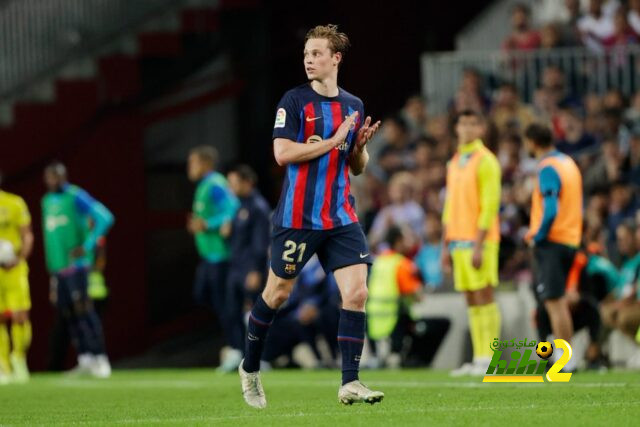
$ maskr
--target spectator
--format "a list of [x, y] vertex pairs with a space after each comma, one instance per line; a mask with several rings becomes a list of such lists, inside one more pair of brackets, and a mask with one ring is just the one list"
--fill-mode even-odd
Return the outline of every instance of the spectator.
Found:
[[[606, 48], [610, 49], [616, 47], [629, 45], [638, 43], [638, 36], [637, 34], [630, 25], [627, 18], [627, 14], [624, 8], [619, 8], [614, 15], [613, 19], [614, 27], [614, 32], [609, 36], [602, 39], [602, 45]], [[622, 57], [617, 60], [626, 59], [626, 57]]]
[[627, 182], [622, 179], [620, 179], [611, 185], [609, 208], [607, 220], [607, 226], [609, 231], [610, 243], [613, 243], [616, 237], [616, 231], [619, 225], [629, 218], [633, 218], [636, 212], [637, 206], [637, 201], [628, 182]]
[[633, 30], [636, 34], [640, 34], [640, 0], [629, 0], [629, 9], [627, 17], [630, 25]]
[[542, 77], [542, 88], [547, 90], [552, 102], [558, 107], [569, 108], [569, 107], [578, 108], [582, 106], [581, 100], [571, 92], [567, 85], [566, 77], [564, 71], [559, 67], [555, 65], [550, 65], [543, 70]]
[[590, 194], [595, 190], [606, 187], [619, 179], [623, 160], [617, 142], [614, 138], [607, 138], [602, 143], [595, 161], [590, 167], [585, 170], [583, 184], [585, 194]]
[[634, 187], [640, 188], [640, 129], [635, 129], [631, 137], [630, 141], [629, 162], [629, 176], [630, 180]]
[[378, 164], [382, 169], [386, 178], [390, 177], [394, 173], [400, 170], [408, 169], [414, 167], [413, 152], [414, 146], [410, 143], [408, 126], [405, 120], [398, 115], [385, 118], [382, 127], [383, 146], [378, 153]]
[[528, 6], [522, 3], [517, 3], [512, 10], [511, 20], [512, 30], [511, 34], [507, 37], [503, 43], [503, 49], [510, 51], [522, 51], [531, 50], [539, 48], [541, 43], [540, 34], [530, 26], [530, 10]]
[[491, 101], [484, 93], [483, 80], [479, 71], [473, 68], [465, 68], [463, 72], [460, 86], [454, 98], [450, 103], [449, 110], [449, 115], [454, 115], [461, 111], [468, 109], [484, 113], [489, 112]]
[[[409, 311], [412, 302], [420, 299], [422, 285], [416, 265], [408, 258], [404, 254], [411, 249], [412, 241], [399, 227], [391, 227], [384, 238], [389, 248], [377, 257], [372, 266], [369, 281], [369, 295], [367, 303], [367, 328], [374, 360], [370, 365], [379, 366], [380, 362], [374, 359], [383, 358], [386, 366], [393, 368], [400, 367], [403, 363], [403, 356], [404, 340], [411, 337], [411, 326], [412, 321]], [[448, 320], [437, 334], [430, 331], [431, 345], [435, 347], [431, 354], [432, 358], [449, 326]], [[378, 352], [378, 341], [391, 339], [391, 352], [385, 358]]]
[[398, 172], [390, 178], [388, 194], [389, 193], [390, 204], [382, 208], [376, 216], [369, 234], [369, 242], [371, 247], [378, 250], [386, 249], [382, 244], [388, 231], [391, 226], [404, 226], [408, 227], [415, 244], [421, 239], [425, 214], [423, 208], [414, 200], [415, 190], [413, 178], [411, 174], [407, 172]]
[[442, 226], [440, 216], [435, 212], [431, 211], [426, 214], [424, 225], [424, 230], [425, 240], [414, 260], [422, 276], [424, 283], [428, 286], [434, 288], [439, 288], [443, 282], [443, 275], [441, 261], [441, 252]]
[[578, 20], [578, 28], [581, 34], [583, 43], [590, 49], [596, 52], [603, 52], [603, 41], [612, 36], [615, 32], [614, 20], [612, 15], [605, 13], [602, 0], [590, 0], [589, 3], [588, 13]]
[[631, 99], [631, 105], [626, 110], [624, 114], [624, 118], [631, 126], [640, 124], [640, 91], [637, 91]]
[[493, 120], [497, 127], [499, 132], [512, 131], [521, 131], [536, 119], [531, 108], [521, 102], [515, 85], [508, 83], [503, 83], [498, 90], [494, 106], [491, 113]]
[[540, 40], [541, 38], [540, 48], [546, 50], [557, 48], [562, 46], [562, 42], [560, 30], [558, 25], [554, 23], [548, 23], [543, 26], [540, 31]]
[[401, 115], [407, 124], [410, 139], [415, 140], [427, 134], [426, 130], [428, 121], [428, 114], [425, 100], [419, 95], [413, 95], [407, 99], [401, 113]]
[[638, 282], [640, 270], [640, 253], [638, 253], [638, 236], [633, 221], [618, 225], [616, 231], [619, 251], [623, 258], [624, 262], [621, 269], [620, 280], [609, 299], [603, 304], [601, 309], [603, 321], [607, 326], [618, 329], [633, 340], [640, 325], [640, 303], [638, 299]]
[[[578, 46], [582, 44], [581, 42], [580, 33], [578, 29], [578, 23], [582, 15], [580, 9], [580, 0], [565, 0], [564, 4], [566, 12], [566, 18], [562, 19], [564, 17], [559, 17], [560, 22], [558, 26], [558, 29], [562, 46]], [[557, 3], [557, 0], [551, 0]]]
[[563, 109], [560, 115], [560, 124], [564, 138], [558, 141], [556, 145], [558, 150], [570, 156], [579, 163], [585, 156], [590, 156], [597, 148], [597, 142], [593, 136], [585, 132], [583, 122], [578, 112], [574, 109]]
[[623, 109], [619, 108], [606, 108], [603, 115], [604, 117], [604, 132], [614, 136], [617, 140], [622, 154], [626, 156], [629, 150], [630, 131], [623, 121]]

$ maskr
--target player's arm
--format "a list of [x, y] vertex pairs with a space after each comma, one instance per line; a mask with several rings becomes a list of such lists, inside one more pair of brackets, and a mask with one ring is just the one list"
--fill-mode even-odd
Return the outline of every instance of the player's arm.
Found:
[[114, 223], [115, 220], [113, 215], [106, 206], [101, 203], [81, 189], [76, 196], [76, 205], [80, 213], [87, 215], [93, 220], [93, 226], [82, 245], [84, 253], [94, 250], [100, 237], [105, 236]]
[[538, 243], [546, 239], [549, 231], [557, 215], [558, 209], [558, 199], [561, 186], [561, 182], [559, 176], [553, 167], [547, 166], [542, 169], [539, 174], [539, 185], [540, 191], [543, 197], [543, 217], [539, 228], [537, 232], [533, 237], [533, 242]]
[[315, 143], [305, 144], [300, 143], [284, 138], [278, 138], [274, 139], [274, 155], [278, 165], [283, 166], [293, 163], [300, 163], [312, 160], [325, 154], [342, 143], [335, 136]]
[[282, 166], [292, 163], [297, 163], [306, 162], [321, 156], [343, 143], [357, 117], [358, 113], [356, 112], [346, 118], [344, 122], [340, 125], [333, 136], [327, 139], [308, 144], [302, 144], [286, 138], [274, 137], [274, 155], [277, 163]]
[[477, 224], [478, 230], [474, 246], [473, 264], [475, 268], [479, 268], [482, 263], [482, 251], [483, 245], [489, 230], [499, 212], [501, 192], [501, 173], [500, 166], [497, 160], [494, 156], [486, 155], [482, 159], [478, 169], [478, 174], [480, 198], [480, 211]]
[[447, 229], [450, 217], [450, 209], [449, 192], [445, 190], [445, 197], [442, 215], [441, 220], [442, 224], [441, 263], [444, 270], [448, 273], [451, 268], [451, 262], [447, 238]]
[[366, 149], [366, 145], [372, 138], [379, 129], [381, 122], [377, 121], [375, 124], [371, 125], [371, 118], [369, 115], [365, 121], [363, 126], [361, 126], [357, 133], [354, 147], [349, 157], [349, 165], [352, 173], [357, 176], [363, 172], [369, 160], [369, 155]]
[[18, 260], [26, 260], [32, 253], [34, 242], [34, 237], [31, 224], [31, 217], [25, 202], [20, 200], [19, 218], [18, 219], [19, 231], [21, 239], [21, 249], [18, 255]]
[[26, 260], [31, 254], [33, 249], [34, 239], [34, 235], [30, 224], [20, 227], [21, 245], [21, 249], [18, 255], [19, 260]]

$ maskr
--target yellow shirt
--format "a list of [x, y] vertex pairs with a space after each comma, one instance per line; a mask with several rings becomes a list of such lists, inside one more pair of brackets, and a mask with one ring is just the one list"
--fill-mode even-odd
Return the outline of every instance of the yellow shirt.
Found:
[[31, 221], [31, 217], [26, 204], [22, 198], [16, 195], [2, 191], [0, 191], [0, 240], [8, 240], [14, 247], [17, 254], [22, 248], [22, 241], [20, 231], [22, 227], [30, 225]]
[[[478, 229], [485, 230], [489, 229], [494, 223], [499, 213], [501, 194], [501, 171], [499, 162], [493, 154], [482, 156], [478, 165], [478, 186], [480, 201], [480, 211], [478, 215], [477, 225]], [[469, 155], [482, 148], [483, 144], [481, 140], [477, 139], [469, 143], [459, 147], [458, 151], [460, 155]], [[446, 196], [444, 206], [442, 219], [445, 226], [449, 223], [451, 213], [450, 210], [450, 198]]]

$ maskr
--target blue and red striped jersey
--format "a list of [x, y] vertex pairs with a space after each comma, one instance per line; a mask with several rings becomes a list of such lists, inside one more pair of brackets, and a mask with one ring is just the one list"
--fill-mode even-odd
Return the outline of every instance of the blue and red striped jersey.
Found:
[[357, 222], [354, 199], [350, 192], [350, 183], [348, 157], [353, 148], [355, 135], [361, 124], [364, 116], [363, 102], [340, 87], [338, 97], [327, 97], [317, 94], [308, 83], [287, 91], [278, 105], [273, 134], [273, 138], [284, 138], [301, 143], [311, 143], [331, 137], [346, 117], [356, 111], [360, 112], [355, 127], [350, 131], [344, 144], [317, 158], [306, 162], [287, 165], [284, 183], [280, 199], [273, 216], [274, 225], [288, 228], [325, 230]]

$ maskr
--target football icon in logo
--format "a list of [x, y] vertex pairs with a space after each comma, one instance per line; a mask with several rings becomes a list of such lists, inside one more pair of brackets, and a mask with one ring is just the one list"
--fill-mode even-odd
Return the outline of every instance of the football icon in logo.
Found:
[[536, 347], [536, 353], [539, 357], [543, 359], [547, 359], [551, 356], [553, 352], [553, 348], [551, 343], [546, 341], [544, 342], [539, 342]]

